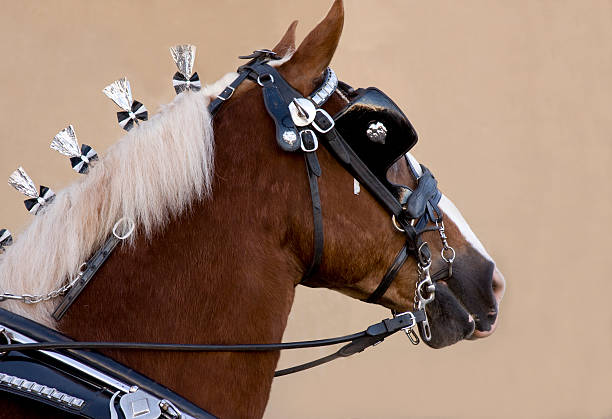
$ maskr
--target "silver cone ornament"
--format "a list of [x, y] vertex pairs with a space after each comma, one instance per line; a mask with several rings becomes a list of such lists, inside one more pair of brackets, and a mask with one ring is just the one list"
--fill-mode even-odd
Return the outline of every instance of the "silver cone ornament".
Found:
[[145, 106], [140, 102], [133, 100], [130, 84], [126, 77], [115, 81], [103, 89], [103, 93], [119, 106], [123, 111], [117, 112], [117, 116], [120, 127], [128, 131], [133, 128], [134, 124], [138, 124], [138, 121], [146, 121], [148, 118], [148, 112]]
[[173, 77], [173, 86], [177, 94], [187, 90], [199, 91], [201, 88], [201, 83], [197, 72], [192, 74], [195, 58], [196, 48], [194, 45], [186, 44], [178, 45], [170, 48], [171, 55], [178, 69], [178, 70]]
[[8, 183], [17, 190], [30, 198], [25, 200], [24, 203], [30, 213], [36, 215], [55, 198], [55, 193], [50, 188], [40, 185], [40, 193], [36, 188], [35, 184], [22, 167], [20, 167], [15, 171], [13, 172], [9, 178]]
[[88, 145], [84, 144], [79, 148], [78, 141], [73, 126], [69, 125], [58, 133], [51, 142], [50, 148], [70, 158], [71, 166], [77, 173], [84, 174], [88, 173], [90, 165], [95, 161], [98, 160], [98, 155], [95, 150]]

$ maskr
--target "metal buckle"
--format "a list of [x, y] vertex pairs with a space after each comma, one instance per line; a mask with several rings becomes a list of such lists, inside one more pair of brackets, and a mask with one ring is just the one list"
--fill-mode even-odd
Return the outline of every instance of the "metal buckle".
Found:
[[[308, 153], [316, 151], [318, 148], [319, 143], [316, 135], [313, 131], [309, 129], [305, 129], [305, 130], [300, 131], [300, 138], [301, 148], [303, 151]], [[304, 139], [304, 134], [309, 132], [312, 136], [313, 142], [313, 146], [310, 150], [305, 146]]]
[[[232, 96], [234, 94], [235, 88], [230, 85], [229, 85], [216, 97], [219, 99], [223, 101], [229, 100]], [[229, 94], [226, 95], [228, 96], [222, 96], [228, 91], [229, 89]]]
[[335, 122], [331, 116], [324, 110], [319, 108], [316, 111], [317, 114], [320, 113], [326, 118], [329, 124], [329, 128], [324, 129], [320, 127], [317, 123], [317, 118], [313, 119], [312, 125], [315, 129], [321, 133], [326, 133], [330, 131], [334, 128], [335, 124]]
[[[266, 82], [274, 83], [274, 78], [272, 74], [267, 73], [265, 74], [259, 75], [257, 78], [257, 83], [262, 87], [264, 87], [264, 84], [262, 83]], [[266, 77], [267, 75], [267, 78], [262, 82], [262, 77]]]

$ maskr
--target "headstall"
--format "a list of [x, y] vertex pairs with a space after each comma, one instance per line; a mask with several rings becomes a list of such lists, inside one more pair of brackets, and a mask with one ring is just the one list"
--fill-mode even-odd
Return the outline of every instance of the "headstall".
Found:
[[[431, 333], [425, 306], [435, 298], [435, 280], [451, 278], [455, 252], [448, 244], [438, 203], [441, 197], [435, 178], [425, 166], [415, 167], [406, 154], [416, 144], [417, 136], [411, 124], [398, 107], [382, 92], [373, 88], [355, 90], [340, 81], [329, 67], [325, 72], [322, 85], [308, 97], [304, 97], [289, 85], [270, 62], [279, 58], [271, 50], [258, 50], [249, 56], [239, 57], [250, 60], [238, 69], [239, 76], [208, 105], [213, 117], [225, 101], [230, 100], [238, 86], [247, 79], [254, 81], [261, 87], [265, 106], [275, 125], [277, 143], [285, 152], [300, 152], [304, 155], [312, 202], [314, 229], [314, 256], [301, 281], [305, 282], [315, 274], [321, 263], [324, 243], [323, 226], [318, 180], [322, 173], [316, 152], [321, 142], [360, 185], [364, 186], [390, 214], [393, 227], [405, 236], [405, 243], [386, 272], [378, 286], [365, 301], [371, 303], [377, 303], [390, 286], [409, 256], [415, 257], [418, 271], [413, 310], [400, 313], [393, 313], [393, 317], [372, 325], [362, 332], [336, 338], [273, 344], [211, 345], [112, 342], [75, 342], [54, 331], [41, 332], [36, 336], [28, 336], [19, 331], [17, 325], [27, 322], [32, 327], [31, 322], [0, 309], [6, 321], [0, 324], [0, 332], [6, 343], [0, 345], [0, 354], [28, 352], [37, 354], [76, 369], [88, 379], [104, 382], [103, 373], [86, 365], [96, 356], [82, 349], [127, 349], [194, 352], [213, 351], [252, 352], [317, 347], [346, 343], [339, 351], [320, 359], [276, 372], [274, 376], [282, 376], [314, 367], [338, 358], [352, 355], [383, 341], [387, 337], [403, 329], [413, 344], [420, 343], [413, 327], [418, 326], [422, 339], [431, 340]], [[113, 234], [83, 267], [78, 275], [62, 290], [67, 293], [54, 313], [56, 319], [61, 318], [120, 241], [133, 231], [134, 225], [128, 220], [120, 220], [115, 227]], [[109, 385], [117, 391], [110, 402], [111, 418], [117, 397], [126, 417], [124, 404], [137, 396], [152, 400], [170, 417], [190, 417], [185, 411], [194, 411], [183, 398], [172, 404], [170, 396], [163, 398], [159, 389], [146, 392], [141, 388], [153, 388], [155, 384], [148, 383], [135, 390], [128, 385]], [[432, 258], [428, 244], [421, 238], [424, 231], [438, 231], [442, 242], [441, 258], [447, 263], [445, 268], [431, 276], [430, 271]], [[403, 157], [418, 184], [414, 190], [387, 180], [388, 169]], [[322, 107], [338, 88], [349, 100], [349, 104], [333, 118]], [[124, 109], [136, 108], [117, 118], [137, 124], [143, 105], [135, 101], [124, 104]], [[196, 74], [174, 76], [174, 85], [178, 92], [186, 86], [201, 86]], [[9, 382], [8, 387], [19, 390], [19, 377], [0, 373], [0, 391], [4, 380]], [[29, 303], [54, 297], [27, 300], [20, 296], [1, 294], [0, 300], [14, 299]], [[81, 170], [88, 169], [86, 157], [73, 162]], [[31, 389], [37, 383], [26, 380]], [[16, 379], [18, 385], [9, 384]], [[89, 148], [82, 151], [85, 157]]]

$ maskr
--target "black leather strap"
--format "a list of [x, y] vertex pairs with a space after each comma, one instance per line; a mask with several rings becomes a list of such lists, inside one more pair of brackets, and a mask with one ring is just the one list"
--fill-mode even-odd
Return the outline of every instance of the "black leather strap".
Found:
[[300, 283], [303, 283], [319, 269], [322, 259], [324, 244], [324, 229], [323, 224], [321, 202], [318, 183], [318, 179], [321, 175], [321, 169], [315, 152], [310, 152], [304, 154], [309, 183], [313, 213], [313, 234], [314, 248], [312, 261], [310, 266], [301, 278]]
[[374, 291], [365, 301], [369, 303], [377, 303], [387, 290], [395, 278], [408, 257], [408, 244], [405, 244], [402, 248], [397, 254], [393, 263], [389, 268], [381, 281], [378, 286]]

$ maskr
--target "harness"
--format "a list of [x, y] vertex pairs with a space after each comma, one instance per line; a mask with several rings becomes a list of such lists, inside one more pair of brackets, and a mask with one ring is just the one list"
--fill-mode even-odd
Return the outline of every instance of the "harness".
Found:
[[[110, 342], [75, 342], [57, 332], [0, 308], [0, 334], [4, 341], [0, 346], [0, 390], [44, 402], [62, 410], [88, 417], [100, 417], [103, 412], [113, 418], [188, 418], [213, 416], [165, 388], [109, 358], [85, 349], [123, 349], [196, 352], [210, 351], [237, 352], [272, 351], [346, 344], [335, 353], [310, 362], [274, 372], [276, 376], [287, 375], [355, 354], [381, 342], [402, 329], [414, 345], [420, 341], [413, 328], [418, 327], [422, 338], [430, 341], [431, 333], [425, 306], [435, 298], [435, 280], [451, 277], [455, 252], [448, 244], [438, 203], [441, 197], [435, 178], [425, 166], [415, 167], [405, 154], [417, 143], [417, 135], [409, 121], [393, 101], [376, 88], [354, 89], [339, 80], [330, 68], [326, 69], [321, 86], [306, 98], [290, 86], [270, 62], [279, 58], [271, 50], [259, 50], [242, 58], [250, 60], [238, 69], [239, 76], [208, 105], [213, 117], [225, 101], [230, 100], [238, 86], [247, 79], [254, 81], [261, 87], [266, 110], [275, 123], [277, 145], [285, 152], [303, 153], [309, 183], [313, 214], [313, 257], [300, 282], [305, 284], [319, 269], [323, 254], [324, 236], [318, 180], [322, 173], [316, 152], [321, 142], [352, 176], [369, 191], [390, 215], [393, 226], [405, 236], [405, 242], [375, 290], [363, 301], [377, 303], [390, 286], [409, 256], [416, 258], [418, 274], [413, 311], [398, 313], [358, 333], [329, 339], [271, 344], [209, 345]], [[67, 292], [54, 314], [57, 320], [63, 315], [124, 236], [115, 231], [81, 271], [62, 291]], [[430, 271], [432, 258], [428, 244], [421, 238], [424, 231], [438, 230], [443, 245], [441, 256], [447, 267], [431, 276]], [[387, 178], [388, 169], [403, 156], [417, 181], [416, 189], [392, 183]], [[338, 88], [349, 100], [349, 104], [333, 118], [322, 107]], [[0, 301], [10, 298], [32, 303], [46, 297], [1, 294]], [[58, 387], [54, 388], [42, 384], [43, 380]]]

